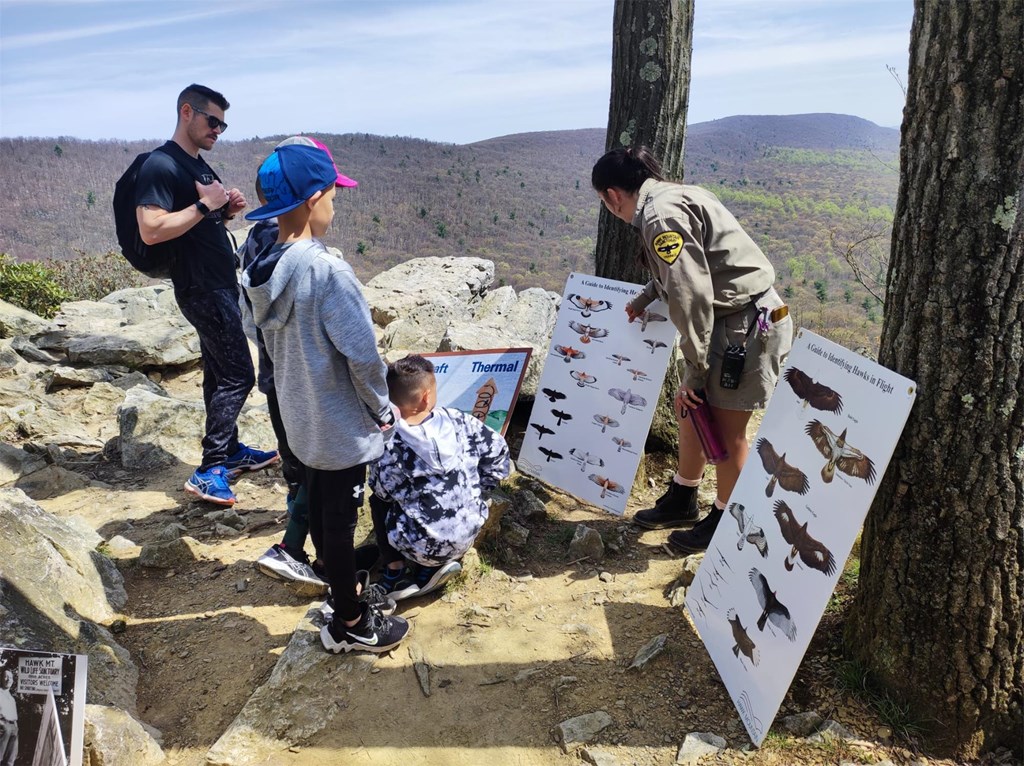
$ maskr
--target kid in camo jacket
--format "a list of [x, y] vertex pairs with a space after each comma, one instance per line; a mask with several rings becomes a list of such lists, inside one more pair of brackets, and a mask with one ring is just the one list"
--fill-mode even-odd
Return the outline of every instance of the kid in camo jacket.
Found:
[[[458, 560], [468, 551], [488, 516], [488, 508], [482, 496], [510, 474], [510, 453], [504, 438], [476, 419], [456, 409], [436, 406], [437, 397], [433, 363], [421, 356], [411, 355], [390, 365], [387, 374], [389, 397], [401, 416], [381, 458], [371, 467], [368, 481], [373, 492], [370, 503], [378, 545], [385, 566], [380, 582], [374, 585], [396, 601], [435, 590], [461, 568]], [[419, 566], [414, 576], [406, 570], [407, 559]]]

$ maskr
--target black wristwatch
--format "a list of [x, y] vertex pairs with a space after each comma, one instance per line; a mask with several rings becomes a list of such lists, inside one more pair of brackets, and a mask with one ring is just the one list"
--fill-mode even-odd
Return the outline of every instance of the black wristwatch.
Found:
[[194, 203], [197, 209], [204, 217], [210, 214], [211, 211], [210, 208], [201, 201], [196, 201], [198, 202]]

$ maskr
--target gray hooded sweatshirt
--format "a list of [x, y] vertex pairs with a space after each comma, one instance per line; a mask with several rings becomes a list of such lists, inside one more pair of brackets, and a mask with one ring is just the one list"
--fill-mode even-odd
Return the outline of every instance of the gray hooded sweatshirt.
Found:
[[254, 321], [261, 331], [273, 365], [281, 413], [292, 450], [304, 465], [319, 470], [340, 470], [378, 459], [383, 451], [382, 424], [393, 422], [386, 383], [386, 367], [378, 353], [369, 309], [352, 268], [340, 257], [332, 254], [318, 240], [304, 240], [292, 244], [276, 244], [267, 256], [244, 270], [241, 282], [252, 305]]

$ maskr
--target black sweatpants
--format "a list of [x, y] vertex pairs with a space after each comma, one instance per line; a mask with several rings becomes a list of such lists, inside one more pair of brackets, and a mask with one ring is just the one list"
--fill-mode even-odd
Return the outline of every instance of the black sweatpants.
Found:
[[354, 535], [365, 490], [367, 465], [363, 463], [346, 469], [330, 471], [306, 467], [306, 488], [308, 493], [310, 532], [315, 547], [324, 563], [334, 603], [335, 620], [355, 620], [361, 615], [361, 606], [356, 595], [356, 563], [354, 549]]
[[203, 367], [203, 391], [206, 414], [205, 436], [202, 441], [203, 455], [200, 470], [206, 470], [224, 462], [238, 450], [237, 418], [246, 399], [255, 383], [255, 375], [247, 340], [243, 329], [239, 304], [238, 288], [224, 288], [178, 298], [178, 305], [186, 320], [190, 322], [199, 336]]
[[386, 566], [391, 563], [405, 560], [404, 555], [395, 549], [391, 544], [388, 538], [387, 514], [397, 509], [392, 501], [383, 500], [377, 494], [372, 494], [369, 501], [374, 532], [382, 566]]

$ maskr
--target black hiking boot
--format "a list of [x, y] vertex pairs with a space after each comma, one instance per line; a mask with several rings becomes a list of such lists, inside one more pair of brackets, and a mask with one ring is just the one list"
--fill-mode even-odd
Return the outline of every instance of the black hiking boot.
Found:
[[667, 541], [670, 547], [682, 553], [691, 554], [706, 551], [712, 539], [723, 514], [723, 510], [713, 506], [711, 511], [691, 529], [686, 531], [675, 531], [670, 534]]
[[699, 515], [697, 504], [697, 488], [680, 485], [673, 480], [666, 491], [655, 503], [653, 508], [638, 511], [633, 517], [633, 522], [638, 525], [650, 529], [657, 529], [686, 526], [696, 521]]

